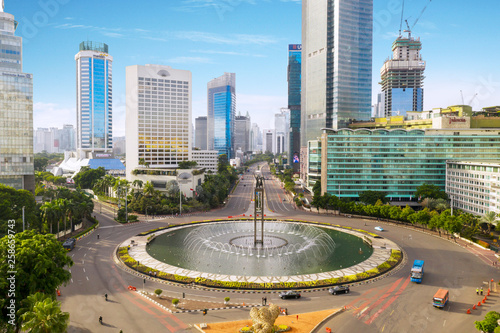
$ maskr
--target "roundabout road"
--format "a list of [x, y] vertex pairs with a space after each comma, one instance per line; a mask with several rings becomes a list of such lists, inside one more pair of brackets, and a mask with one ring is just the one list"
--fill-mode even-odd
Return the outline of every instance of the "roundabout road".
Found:
[[[324, 332], [326, 327], [331, 327], [333, 332], [475, 332], [474, 321], [481, 320], [488, 311], [499, 310], [498, 293], [494, 293], [479, 310], [472, 310], [472, 314], [466, 314], [466, 310], [483, 298], [474, 292], [483, 282], [499, 278], [497, 269], [486, 264], [469, 250], [447, 240], [413, 229], [368, 220], [316, 214], [294, 209], [289, 197], [285, 196], [278, 181], [271, 178], [267, 168], [263, 168], [262, 173], [265, 178], [267, 216], [326, 222], [374, 231], [375, 226], [382, 225], [386, 231], [380, 235], [395, 242], [404, 249], [407, 260], [391, 275], [375, 282], [352, 286], [350, 294], [331, 296], [327, 290], [303, 291], [301, 300], [281, 300], [276, 293], [266, 293], [267, 301], [287, 308], [291, 315], [325, 309], [347, 307], [347, 310], [325, 323], [318, 332]], [[75, 263], [71, 269], [72, 281], [61, 289], [62, 310], [70, 312], [70, 332], [134, 332], [196, 332], [190, 325], [196, 323], [229, 321], [249, 318], [249, 308], [211, 311], [205, 317], [199, 312], [171, 314], [150, 303], [136, 293], [127, 290], [128, 284], [150, 292], [158, 288], [163, 289], [165, 294], [179, 298], [184, 294], [190, 299], [214, 302], [214, 308], [221, 305], [225, 296], [231, 296], [231, 303], [259, 304], [264, 294], [212, 291], [157, 282], [128, 273], [113, 261], [113, 252], [120, 243], [137, 233], [169, 224], [175, 224], [198, 220], [252, 214], [253, 206], [251, 196], [254, 183], [252, 172], [247, 172], [228, 200], [225, 208], [201, 214], [133, 224], [123, 226], [113, 221], [113, 211], [103, 205], [101, 214], [95, 213], [100, 223], [100, 228], [77, 243], [77, 247], [69, 253]], [[416, 259], [425, 259], [425, 273], [422, 285], [409, 282], [410, 264]], [[450, 302], [443, 311], [432, 307], [432, 297], [438, 288], [450, 289]], [[103, 326], [98, 323], [99, 315], [103, 317]], [[104, 299], [104, 293], [108, 294], [108, 303]]]

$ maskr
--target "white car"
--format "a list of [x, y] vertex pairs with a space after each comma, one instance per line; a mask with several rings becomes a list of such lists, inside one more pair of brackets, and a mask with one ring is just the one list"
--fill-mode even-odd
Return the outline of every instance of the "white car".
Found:
[[377, 225], [374, 229], [377, 231], [383, 232], [384, 230], [382, 227], [378, 226]]

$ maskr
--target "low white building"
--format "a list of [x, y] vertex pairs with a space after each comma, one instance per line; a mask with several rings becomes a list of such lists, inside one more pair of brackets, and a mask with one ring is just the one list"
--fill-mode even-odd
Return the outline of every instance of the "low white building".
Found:
[[218, 156], [218, 151], [216, 150], [193, 150], [192, 153], [192, 161], [198, 162], [197, 163], [197, 167], [200, 168], [205, 168], [206, 171], [210, 171], [214, 173], [217, 173]]
[[500, 213], [500, 162], [482, 161], [453, 161], [449, 160], [446, 165], [446, 192], [452, 201], [453, 207], [475, 215], [483, 215], [488, 212]]

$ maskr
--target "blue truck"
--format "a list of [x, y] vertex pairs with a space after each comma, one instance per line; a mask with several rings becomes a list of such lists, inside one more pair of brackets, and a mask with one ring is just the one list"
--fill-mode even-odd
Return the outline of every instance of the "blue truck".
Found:
[[411, 280], [412, 282], [421, 283], [424, 273], [424, 260], [415, 260], [413, 266], [411, 270]]

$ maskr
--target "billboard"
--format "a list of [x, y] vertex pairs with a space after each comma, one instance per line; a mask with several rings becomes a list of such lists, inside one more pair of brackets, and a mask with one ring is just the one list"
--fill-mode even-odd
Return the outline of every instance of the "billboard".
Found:
[[302, 50], [302, 45], [300, 44], [289, 44], [289, 51], [291, 51], [298, 50], [298, 51]]
[[300, 161], [300, 159], [298, 153], [294, 153], [293, 158], [293, 163], [299, 163]]

